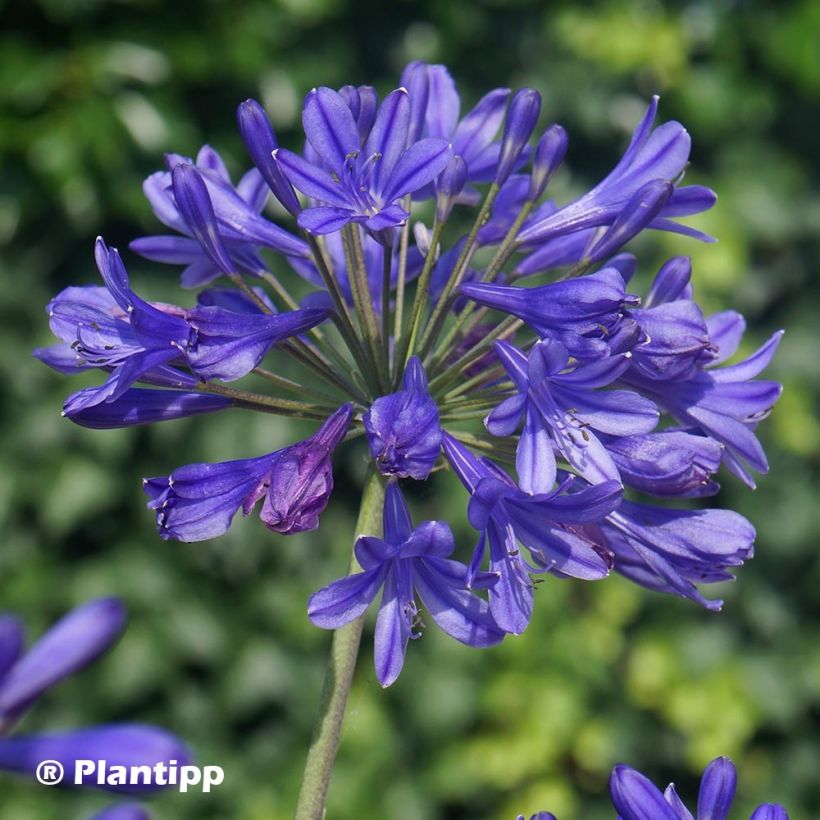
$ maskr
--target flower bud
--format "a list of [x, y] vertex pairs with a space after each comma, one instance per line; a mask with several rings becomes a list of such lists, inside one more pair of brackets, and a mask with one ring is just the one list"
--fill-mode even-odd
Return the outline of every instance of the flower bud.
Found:
[[605, 258], [632, 239], [652, 222], [667, 202], [674, 191], [674, 184], [664, 180], [654, 180], [641, 187], [626, 204], [605, 234], [591, 247], [586, 257], [586, 261], [597, 261]]
[[279, 147], [272, 127], [261, 105], [253, 99], [248, 99], [237, 108], [237, 119], [240, 132], [251, 159], [276, 197], [291, 214], [296, 215], [302, 210], [292, 186], [285, 178], [272, 156], [272, 152]]
[[495, 178], [496, 184], [501, 185], [505, 182], [514, 169], [523, 149], [532, 133], [540, 113], [541, 97], [539, 93], [532, 89], [521, 89], [514, 94], [510, 102], [506, 117], [502, 139], [498, 166]]
[[429, 393], [426, 376], [418, 357], [411, 357], [408, 363], [401, 391], [377, 398], [363, 417], [363, 421], [371, 453], [383, 475], [401, 478], [411, 477], [423, 481], [430, 473], [440, 453], [442, 436], [437, 405]]
[[534, 201], [540, 198], [563, 159], [567, 149], [568, 139], [565, 129], [561, 126], [556, 124], [546, 130], [539, 141], [535, 151], [528, 200]]
[[172, 170], [172, 187], [177, 206], [194, 238], [198, 241], [206, 255], [225, 274], [234, 273], [234, 266], [222, 241], [219, 230], [212, 202], [206, 186], [200, 174], [191, 164], [179, 163]]
[[455, 154], [439, 176], [436, 183], [436, 215], [439, 222], [445, 222], [450, 214], [457, 198], [463, 189], [467, 178], [467, 167], [461, 156]]

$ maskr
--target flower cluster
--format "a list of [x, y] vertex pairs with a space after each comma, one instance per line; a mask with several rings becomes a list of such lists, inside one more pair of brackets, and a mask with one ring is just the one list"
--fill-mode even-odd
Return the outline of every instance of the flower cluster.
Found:
[[[166, 731], [153, 726], [137, 724], [116, 724], [52, 733], [6, 737], [34, 704], [48, 689], [92, 663], [117, 641], [125, 626], [126, 612], [121, 602], [111, 597], [92, 601], [75, 609], [50, 628], [38, 641], [25, 652], [22, 625], [14, 615], [0, 613], [0, 769], [34, 778], [40, 761], [53, 761], [62, 765], [65, 771], [73, 771], [77, 759], [102, 758], [112, 766], [154, 766], [159, 763], [186, 765], [190, 755], [182, 742]], [[114, 805], [95, 816], [95, 820], [146, 820], [148, 816], [141, 807], [130, 804]], [[155, 785], [110, 786], [103, 787], [115, 792], [148, 792], [162, 788]]]
[[[701, 780], [697, 803], [696, 816], [690, 812], [677, 794], [674, 784], [670, 784], [663, 793], [647, 778], [635, 769], [625, 765], [616, 766], [610, 775], [610, 792], [613, 804], [620, 820], [720, 820], [727, 820], [736, 789], [737, 773], [734, 765], [728, 757], [720, 757], [713, 760], [705, 769]], [[757, 807], [749, 820], [788, 820], [788, 813], [781, 805], [768, 803]], [[540, 812], [531, 816], [530, 820], [557, 820], [550, 812]], [[522, 814], [517, 820], [526, 820]]]
[[[333, 629], [360, 616], [383, 587], [376, 633], [376, 671], [383, 686], [396, 680], [408, 640], [421, 634], [423, 605], [443, 631], [472, 646], [487, 646], [526, 629], [532, 613], [534, 585], [546, 575], [598, 581], [614, 571], [643, 586], [719, 609], [722, 602], [705, 598], [698, 585], [724, 581], [753, 553], [754, 529], [736, 512], [696, 504], [717, 492], [721, 466], [751, 487], [768, 466], [755, 429], [780, 396], [780, 385], [758, 378], [778, 347], [779, 333], [752, 355], [730, 364], [744, 333], [744, 319], [733, 310], [706, 317], [694, 299], [690, 261], [678, 256], [663, 264], [643, 297], [628, 290], [638, 262], [623, 247], [644, 230], [673, 231], [707, 242], [712, 238], [678, 220], [711, 208], [716, 198], [708, 188], [683, 184], [691, 138], [677, 121], [655, 126], [659, 99], [653, 97], [620, 161], [594, 189], [563, 205], [544, 196], [568, 149], [567, 132], [556, 123], [539, 132], [540, 96], [534, 89], [494, 89], [465, 114], [452, 78], [443, 66], [413, 63], [404, 70], [401, 87], [380, 99], [372, 87], [316, 88], [306, 96], [302, 118], [306, 140], [299, 152], [280, 147], [263, 107], [249, 99], [238, 108], [238, 125], [253, 166], [235, 185], [218, 153], [206, 145], [193, 159], [174, 153], [145, 183], [145, 194], [170, 234], [139, 238], [130, 247], [145, 258], [182, 267], [181, 285], [197, 291], [186, 306], [147, 302], [134, 293], [119, 254], [98, 239], [95, 258], [105, 287], [68, 287], [48, 304], [51, 327], [60, 342], [35, 354], [63, 373], [103, 370], [102, 383], [69, 396], [63, 414], [80, 425], [103, 428], [150, 423], [241, 407], [311, 421], [312, 435], [283, 449], [230, 462], [189, 464], [144, 484], [161, 537], [193, 542], [224, 534], [239, 509], [247, 517], [260, 501], [264, 526], [285, 535], [316, 529], [333, 487], [332, 453], [343, 440], [365, 438], [374, 474], [387, 484], [383, 534], [365, 531], [355, 545], [362, 573], [331, 584], [312, 596], [307, 613], [316, 625]], [[453, 535], [444, 521], [412, 526], [399, 483], [423, 480], [445, 467], [463, 483], [477, 542], [463, 563], [452, 560]], [[269, 220], [264, 207], [272, 195], [290, 216], [286, 228]]]

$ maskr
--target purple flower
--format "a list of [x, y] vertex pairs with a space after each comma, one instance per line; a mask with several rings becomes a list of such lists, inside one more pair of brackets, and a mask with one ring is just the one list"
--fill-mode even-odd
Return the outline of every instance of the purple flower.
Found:
[[255, 168], [246, 173], [235, 188], [220, 156], [210, 146], [204, 146], [197, 156], [196, 163], [186, 157], [170, 154], [166, 157], [168, 170], [152, 174], [144, 183], [143, 190], [160, 222], [184, 236], [169, 235], [145, 237], [131, 243], [130, 248], [148, 259], [169, 264], [185, 265], [181, 280], [183, 287], [193, 288], [207, 284], [224, 272], [204, 250], [197, 237], [197, 232], [177, 200], [171, 173], [176, 166], [182, 164], [195, 167], [206, 187], [212, 204], [220, 240], [224, 243], [233, 268], [256, 276], [267, 268], [257, 248], [269, 248], [290, 257], [309, 257], [307, 244], [259, 215], [270, 191], [259, 171]]
[[336, 231], [351, 222], [361, 223], [377, 239], [381, 232], [403, 224], [409, 215], [398, 203], [404, 195], [415, 192], [433, 180], [446, 166], [452, 155], [452, 148], [445, 140], [425, 139], [405, 147], [411, 109], [406, 90], [399, 89], [389, 94], [381, 104], [365, 144], [361, 146], [358, 128], [350, 108], [341, 95], [328, 88], [318, 88], [308, 93], [303, 114], [305, 133], [321, 164], [314, 164], [285, 149], [275, 151], [276, 160], [292, 184], [321, 205], [305, 209], [298, 216], [299, 226], [311, 233], [324, 234]]
[[[35, 351], [35, 355], [47, 364], [66, 373], [95, 367], [111, 373], [103, 385], [75, 392], [65, 403], [64, 413], [69, 419], [100, 416], [86, 411], [100, 404], [119, 402], [135, 382], [140, 381], [158, 386], [192, 390], [202, 381], [217, 378], [228, 381], [244, 376], [256, 367], [272, 346], [286, 338], [299, 334], [322, 322], [328, 315], [327, 308], [298, 310], [279, 314], [264, 314], [247, 299], [241, 310], [230, 310], [218, 304], [201, 306], [189, 311], [170, 305], [156, 305], [145, 302], [130, 289], [128, 275], [116, 249], [107, 247], [101, 238], [96, 242], [96, 261], [107, 288], [67, 288], [48, 304], [51, 329], [63, 344]], [[103, 424], [118, 412], [101, 413]], [[188, 365], [195, 375], [181, 371], [179, 365]], [[212, 401], [207, 408], [217, 409]]]
[[[567, 476], [554, 491], [530, 494], [519, 489], [506, 474], [488, 460], [480, 460], [448, 433], [444, 433], [443, 445], [445, 453], [452, 468], [471, 495], [468, 511], [469, 522], [481, 534], [471, 562], [471, 573], [477, 572], [489, 546], [489, 569], [500, 577], [489, 593], [490, 608], [498, 625], [507, 632], [520, 634], [528, 625], [532, 609], [533, 584], [528, 574], [549, 572], [559, 576], [594, 580], [606, 577], [612, 566], [611, 554], [600, 544], [601, 536], [587, 525], [599, 522], [620, 503], [622, 488], [617, 481], [609, 481], [574, 492], [565, 492], [573, 487], [574, 479]], [[526, 547], [533, 563], [526, 563], [517, 545], [518, 540]]]
[[744, 517], [732, 511], [719, 509], [693, 510], [668, 509], [630, 501], [624, 501], [601, 525], [606, 545], [615, 555], [615, 571], [646, 588], [687, 598], [713, 611], [721, 610], [722, 600], [708, 600], [697, 590], [696, 583], [712, 583], [734, 580], [730, 570], [741, 565], [753, 556], [755, 530]]
[[564, 128], [557, 124], [549, 127], [542, 135], [536, 147], [533, 158], [533, 165], [527, 197], [530, 201], [534, 201], [541, 197], [553, 176], [563, 161], [568, 145], [568, 137]]
[[[521, 244], [530, 246], [545, 240], [593, 227], [611, 226], [635, 195], [649, 183], [659, 182], [677, 184], [688, 163], [691, 141], [686, 129], [678, 122], [667, 122], [653, 131], [652, 126], [657, 112], [658, 98], [654, 96], [643, 118], [634, 131], [631, 142], [619, 163], [605, 179], [585, 195], [542, 219], [529, 220], [517, 238]], [[647, 226], [654, 229], [674, 231], [707, 241], [712, 239], [701, 232], [674, 222], [675, 217], [697, 214], [712, 207], [716, 199], [713, 192], [701, 186], [676, 187], [667, 201], [652, 217]]]
[[686, 257], [674, 257], [666, 262], [658, 271], [641, 308], [630, 309], [630, 317], [638, 323], [646, 340], [633, 348], [632, 371], [648, 379], [663, 381], [686, 379], [717, 359], [717, 349], [711, 340], [706, 320], [701, 310], [691, 299], [691, 260]]
[[636, 323], [624, 315], [625, 308], [638, 304], [638, 298], [626, 293], [623, 277], [616, 268], [606, 268], [590, 275], [533, 288], [527, 288], [479, 283], [461, 285], [460, 292], [480, 304], [514, 315], [526, 322], [543, 337], [549, 336], [560, 340], [575, 358], [596, 358], [631, 348], [637, 339], [638, 328]]
[[246, 375], [258, 365], [273, 346], [283, 340], [300, 334], [319, 324], [327, 318], [329, 311], [325, 308], [308, 308], [277, 314], [264, 314], [255, 307], [250, 311], [232, 311], [216, 305], [199, 306], [186, 312], [185, 318], [192, 331], [187, 353], [187, 360], [192, 370], [203, 380], [218, 379], [231, 382]]
[[[501, 146], [500, 142], [494, 141], [503, 122], [510, 90], [505, 88], [495, 89], [482, 97], [473, 109], [460, 119], [460, 99], [453, 80], [445, 66], [414, 62], [405, 67], [400, 84], [409, 90], [411, 112], [408, 138], [410, 143], [424, 136], [446, 140], [452, 144], [454, 154], [461, 157], [466, 166], [467, 182], [490, 182], [496, 174]], [[478, 197], [476, 189], [468, 189], [461, 198], [471, 202]]]
[[540, 112], [541, 102], [541, 95], [536, 91], [528, 88], [517, 91], [511, 99], [506, 115], [495, 179], [496, 184], [501, 185], [506, 181], [518, 163], [524, 149], [533, 131]]
[[[669, 785], [663, 794], [644, 774], [624, 765], [619, 765], [613, 769], [610, 779], [610, 792], [614, 806], [621, 820], [695, 820], [678, 795], [673, 784]], [[734, 765], [728, 757], [720, 757], [713, 760], [704, 771], [701, 781], [697, 804], [696, 820], [726, 820], [735, 794], [737, 774]], [[749, 820], [788, 820], [788, 814], [781, 805], [765, 804], [758, 807]]]
[[426, 375], [419, 359], [414, 356], [408, 362], [401, 391], [376, 399], [363, 417], [363, 421], [371, 454], [383, 475], [401, 478], [427, 479], [440, 453], [442, 436], [437, 405], [429, 393]]
[[544, 338], [525, 354], [506, 341], [495, 342], [496, 354], [519, 392], [505, 400], [487, 417], [485, 423], [489, 432], [498, 436], [511, 436], [523, 421], [524, 426], [517, 446], [516, 465], [521, 487], [525, 492], [542, 493], [551, 491], [556, 479], [556, 450], [590, 483], [620, 479], [617, 468], [604, 443], [596, 436], [595, 431], [613, 436], [630, 436], [648, 433], [657, 425], [659, 414], [653, 402], [631, 391], [598, 389], [610, 384], [629, 367], [629, 354], [622, 354], [570, 367], [568, 350], [558, 341]]
[[[112, 765], [148, 765], [175, 760], [181, 764], [188, 763], [188, 752], [176, 737], [156, 727], [132, 724], [102, 726], [51, 734], [41, 734], [12, 738], [4, 737], [46, 690], [91, 664], [115, 643], [125, 628], [126, 612], [121, 602], [114, 598], [101, 598], [76, 608], [54, 625], [25, 653], [22, 626], [12, 615], [0, 615], [0, 769], [34, 777], [39, 762], [53, 759], [72, 772], [76, 759], [105, 759]], [[142, 790], [154, 790], [157, 786], [145, 786]], [[135, 790], [132, 785], [121, 790]]]
[[600, 437], [623, 482], [628, 485], [643, 492], [662, 497], [696, 498], [715, 494], [720, 487], [711, 477], [719, 469], [724, 447], [713, 439], [681, 430], [667, 429], [649, 434], [619, 437], [607, 436]]
[[685, 426], [699, 431], [724, 445], [723, 464], [752, 489], [755, 485], [749, 469], [762, 473], [768, 472], [768, 462], [762, 447], [754, 432], [758, 423], [768, 415], [781, 394], [783, 388], [778, 382], [759, 380], [755, 378], [769, 365], [784, 332], [778, 331], [752, 355], [736, 364], [719, 368], [710, 366], [721, 364], [735, 352], [745, 325], [743, 318], [731, 311], [708, 318], [707, 325], [710, 341], [718, 350], [707, 369], [698, 370], [690, 377], [677, 380], [658, 380], [647, 378], [641, 371], [629, 369], [621, 379], [648, 396]]
[[332, 414], [314, 435], [302, 441], [261, 457], [218, 463], [199, 463], [177, 469], [169, 477], [144, 479], [143, 489], [150, 498], [148, 508], [156, 511], [158, 532], [161, 538], [190, 542], [210, 539], [226, 533], [239, 508], [247, 517], [260, 499], [265, 499], [259, 516], [267, 528], [285, 535], [317, 529], [319, 516], [326, 507], [333, 488], [332, 453], [346, 433], [352, 414], [351, 405], [344, 405]]
[[282, 174], [272, 155], [279, 146], [273, 129], [261, 105], [253, 99], [248, 99], [237, 108], [237, 123], [247, 150], [258, 171], [276, 197], [289, 212], [295, 215], [299, 213], [301, 207], [291, 185]]
[[100, 403], [115, 401], [138, 380], [171, 387], [194, 388], [198, 380], [172, 366], [173, 361], [183, 358], [190, 332], [181, 309], [169, 305], [157, 306], [143, 301], [130, 288], [127, 273], [116, 249], [107, 247], [99, 237], [95, 247], [96, 263], [107, 288], [67, 288], [48, 304], [51, 330], [63, 342], [63, 346], [34, 352], [45, 362], [53, 365], [68, 364], [67, 348], [75, 352], [79, 368], [96, 367], [109, 371], [110, 375], [103, 385], [80, 391], [67, 399], [64, 410], [68, 416]]
[[148, 424], [214, 412], [234, 406], [234, 400], [220, 396], [172, 390], [159, 390], [136, 388], [129, 388], [115, 400], [92, 405], [64, 413], [72, 421], [81, 426], [94, 429], [109, 429]]
[[[405, 502], [397, 485], [391, 482], [387, 488], [383, 519], [384, 539], [363, 535], [356, 541], [355, 552], [363, 571], [332, 583], [312, 595], [308, 605], [308, 615], [315, 625], [328, 629], [336, 629], [363, 615], [382, 587], [383, 592], [375, 633], [375, 665], [378, 680], [383, 687], [391, 685], [398, 677], [403, 666], [408, 640], [421, 637], [422, 611], [416, 603], [416, 594], [439, 628], [457, 640], [472, 647], [486, 647], [499, 643], [506, 634], [495, 625], [486, 602], [466, 589], [468, 570], [466, 566], [448, 558], [455, 546], [452, 533], [446, 522], [426, 521], [414, 529]], [[484, 572], [472, 580], [475, 587], [491, 585], [495, 578]]]

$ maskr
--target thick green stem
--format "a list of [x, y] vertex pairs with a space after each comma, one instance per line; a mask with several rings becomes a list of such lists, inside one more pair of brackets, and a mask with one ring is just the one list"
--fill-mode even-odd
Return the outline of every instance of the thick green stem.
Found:
[[[329, 660], [313, 736], [305, 767], [294, 820], [324, 820], [325, 804], [348, 697], [355, 668], [364, 620], [363, 616], [334, 632]], [[366, 481], [355, 534], [380, 535], [382, 530], [382, 515], [385, 489], [383, 477], [372, 468]], [[361, 570], [354, 555], [350, 564], [350, 575]]]

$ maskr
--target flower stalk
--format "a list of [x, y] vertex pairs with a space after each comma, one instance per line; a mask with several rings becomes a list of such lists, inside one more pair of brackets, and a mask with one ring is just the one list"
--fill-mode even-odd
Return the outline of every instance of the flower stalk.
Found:
[[[305, 766], [295, 814], [295, 820], [322, 820], [333, 767], [339, 743], [343, 719], [355, 669], [364, 621], [363, 615], [348, 624], [334, 631], [328, 664], [312, 739]], [[372, 467], [366, 479], [356, 529], [356, 535], [365, 534], [377, 536], [381, 534], [385, 486], [384, 478]], [[353, 554], [350, 562], [349, 575], [360, 572], [361, 568]]]

